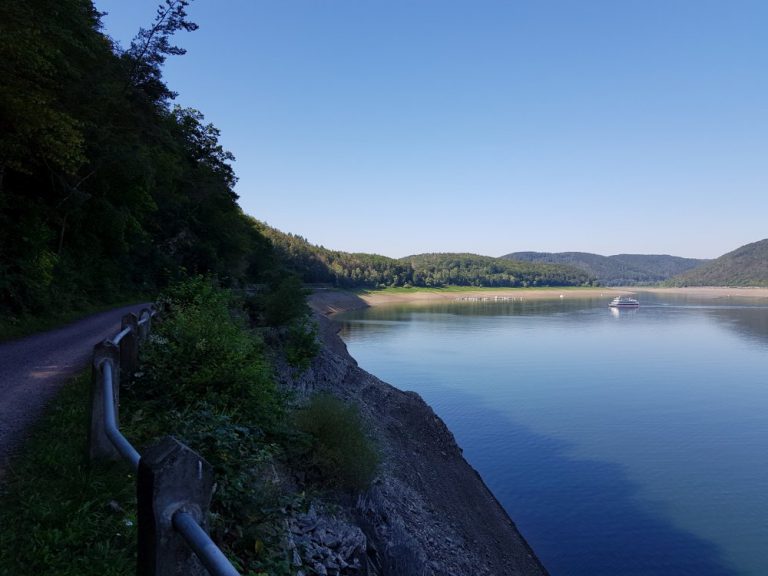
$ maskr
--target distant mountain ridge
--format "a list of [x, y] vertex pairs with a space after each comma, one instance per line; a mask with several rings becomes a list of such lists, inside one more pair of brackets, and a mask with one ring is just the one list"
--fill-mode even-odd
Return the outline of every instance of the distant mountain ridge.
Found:
[[374, 254], [342, 252], [312, 244], [301, 236], [282, 232], [256, 220], [251, 220], [254, 227], [270, 240], [284, 265], [310, 283], [327, 283], [349, 288], [362, 287], [379, 288], [397, 286], [439, 287], [453, 285], [504, 287], [601, 285], [608, 286], [626, 286], [664, 284], [670, 286], [768, 286], [768, 239], [743, 246], [714, 260], [688, 258], [666, 255], [622, 254], [607, 256], [583, 252], [514, 252], [498, 258], [467, 253], [441, 253], [419, 254], [397, 259]]
[[602, 286], [625, 286], [655, 284], [666, 281], [673, 277], [706, 264], [709, 260], [687, 258], [665, 255], [622, 254], [607, 256], [582, 252], [565, 252], [557, 253], [535, 252], [514, 252], [501, 257], [503, 259], [573, 266], [595, 277]]
[[680, 274], [668, 280], [667, 284], [673, 286], [768, 286], [768, 238], [753, 243], [747, 244], [706, 263], [702, 266]]
[[414, 255], [398, 259], [372, 254], [342, 252], [311, 244], [303, 237], [282, 232], [263, 223], [254, 220], [253, 225], [270, 240], [283, 264], [309, 283], [328, 283], [343, 287], [368, 287], [377, 288], [403, 286], [441, 287], [450, 285], [504, 287], [551, 286], [575, 286], [592, 285], [595, 279], [584, 271], [572, 266], [544, 263], [514, 261], [473, 254], [443, 253]]

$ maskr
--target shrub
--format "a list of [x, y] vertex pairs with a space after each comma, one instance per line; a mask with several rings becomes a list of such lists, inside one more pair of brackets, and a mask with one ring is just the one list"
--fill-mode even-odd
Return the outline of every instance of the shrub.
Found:
[[372, 441], [366, 434], [361, 417], [357, 409], [328, 394], [320, 394], [313, 397], [307, 407], [297, 413], [296, 420], [298, 429], [309, 435], [311, 440], [306, 464], [311, 472], [316, 473], [320, 481], [335, 486], [354, 491], [366, 489], [376, 473], [380, 458]]
[[320, 345], [317, 338], [317, 325], [308, 318], [306, 317], [293, 321], [288, 328], [286, 336], [285, 351], [286, 359], [290, 365], [305, 371], [309, 366], [310, 361], [316, 356], [320, 349]]
[[156, 325], [154, 334], [143, 351], [143, 361], [149, 368], [134, 384], [136, 394], [146, 399], [160, 398], [179, 409], [195, 405], [203, 401], [232, 414], [246, 415], [249, 421], [263, 428], [271, 428], [280, 417], [280, 402], [261, 340], [254, 334], [246, 330], [241, 320], [231, 314], [229, 292], [216, 287], [210, 280], [198, 277], [173, 286], [160, 301], [167, 312]]
[[153, 325], [154, 333], [142, 351], [142, 372], [136, 376], [123, 397], [129, 435], [145, 444], [169, 433], [203, 456], [213, 466], [217, 487], [211, 503], [213, 536], [236, 557], [235, 562], [241, 573], [287, 575], [290, 571], [281, 543], [283, 525], [278, 521], [284, 514], [286, 497], [276, 483], [272, 463], [277, 447], [270, 442], [271, 435], [282, 425], [282, 398], [277, 392], [260, 338], [248, 330], [232, 307], [230, 294], [204, 278], [193, 278], [171, 287], [160, 300], [164, 311], [160, 321]]
[[292, 275], [285, 275], [271, 285], [269, 291], [264, 297], [264, 311], [266, 323], [270, 326], [286, 325], [307, 315], [309, 311], [306, 301], [307, 292], [298, 276]]

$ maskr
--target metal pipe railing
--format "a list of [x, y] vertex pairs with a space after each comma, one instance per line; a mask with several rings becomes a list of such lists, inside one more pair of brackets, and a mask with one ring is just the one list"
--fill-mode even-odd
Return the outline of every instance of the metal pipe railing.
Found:
[[125, 328], [120, 332], [111, 340], [115, 345], [119, 345], [121, 340], [126, 336], [131, 333], [132, 329], [130, 326]]
[[[119, 379], [120, 367], [129, 373], [135, 368], [137, 340], [146, 338], [149, 334], [151, 318], [155, 313], [145, 309], [140, 313], [140, 320], [130, 314], [124, 320], [124, 327], [114, 338], [96, 346], [95, 350], [105, 350], [105, 356], [94, 356], [94, 375], [100, 375], [101, 407], [103, 411], [103, 426], [101, 433], [112, 445], [119, 455], [128, 461], [139, 479], [139, 506], [142, 507], [141, 480], [143, 472], [142, 467], [152, 467], [151, 463], [140, 464], [144, 461], [139, 453], [120, 431], [118, 425], [114, 379]], [[197, 557], [212, 576], [241, 576], [191, 513], [179, 510], [172, 517], [172, 527], [182, 538], [183, 542]], [[194, 455], [197, 473], [196, 478], [198, 483], [202, 477], [202, 461], [199, 456], [186, 447], [173, 440], [183, 450]], [[123, 358], [126, 346], [133, 346], [133, 360]], [[210, 501], [213, 480], [210, 475], [211, 481], [203, 501]], [[148, 502], [153, 497], [148, 494], [146, 502], [154, 510], [155, 502]], [[104, 452], [92, 452], [92, 457], [105, 456]], [[139, 557], [139, 570], [142, 571], [142, 554], [140, 550]], [[102, 417], [94, 418], [91, 422], [98, 422]], [[92, 411], [100, 403], [96, 401], [93, 405]], [[98, 382], [94, 382], [95, 390], [99, 389]], [[147, 538], [142, 538], [140, 521], [140, 541]], [[121, 366], [126, 360], [129, 366]], [[91, 436], [96, 437], [92, 427]], [[178, 566], [171, 569], [176, 573]], [[185, 497], [178, 494], [184, 502]], [[154, 575], [155, 564], [151, 571]], [[154, 477], [154, 472], [150, 472], [150, 476]], [[167, 570], [159, 572], [165, 574]]]
[[212, 576], [240, 576], [240, 574], [197, 522], [190, 513], [178, 510], [172, 517], [172, 523], [174, 527], [183, 537], [186, 542]]
[[101, 368], [103, 375], [103, 400], [105, 424], [105, 431], [107, 436], [118, 451], [131, 465], [134, 470], [138, 469], [140, 454], [136, 450], [119, 430], [117, 426], [116, 419], [114, 401], [113, 378], [113, 365], [111, 360], [105, 360], [102, 364]]

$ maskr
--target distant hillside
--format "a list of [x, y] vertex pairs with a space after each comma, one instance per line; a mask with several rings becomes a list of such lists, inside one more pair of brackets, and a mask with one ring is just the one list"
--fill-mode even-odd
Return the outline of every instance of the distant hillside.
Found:
[[414, 272], [414, 279], [418, 282], [423, 281], [425, 285], [456, 285], [501, 286], [550, 286], [587, 285], [592, 283], [594, 279], [590, 275], [575, 267], [566, 265], [515, 261], [473, 254], [459, 253], [434, 253], [410, 256], [399, 260], [410, 264]]
[[312, 244], [301, 236], [285, 233], [259, 222], [254, 222], [257, 229], [271, 240], [280, 259], [287, 267], [300, 275], [306, 282], [331, 284], [342, 287], [368, 287], [411, 286], [437, 287], [449, 285], [510, 287], [589, 285], [595, 280], [582, 270], [569, 266], [512, 261], [496, 258], [471, 254], [426, 254], [397, 259], [371, 254], [336, 251]]
[[677, 275], [705, 264], [707, 260], [694, 259], [665, 255], [622, 254], [609, 256], [580, 252], [546, 253], [540, 252], [514, 252], [501, 257], [504, 259], [566, 265], [575, 267], [596, 278], [601, 285], [612, 286], [619, 286], [656, 284]]
[[670, 279], [667, 283], [673, 286], [768, 286], [768, 238], [760, 241], [745, 245], [716, 259], [711, 261], [700, 267]]

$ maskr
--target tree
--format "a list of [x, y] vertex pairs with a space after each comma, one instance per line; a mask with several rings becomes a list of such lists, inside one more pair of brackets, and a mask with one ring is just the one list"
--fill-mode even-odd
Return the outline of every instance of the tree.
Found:
[[198, 25], [187, 20], [186, 9], [191, 0], [167, 0], [158, 6], [154, 23], [148, 28], [141, 28], [124, 55], [130, 66], [128, 77], [130, 84], [141, 91], [153, 102], [164, 102], [175, 97], [176, 93], [170, 91], [162, 80], [162, 67], [168, 55], [182, 55], [186, 53], [185, 49], [172, 44], [170, 39], [179, 29], [190, 32], [197, 29]]

